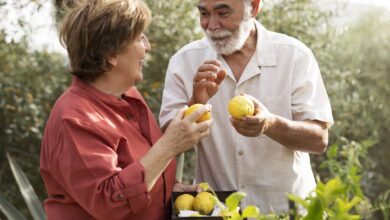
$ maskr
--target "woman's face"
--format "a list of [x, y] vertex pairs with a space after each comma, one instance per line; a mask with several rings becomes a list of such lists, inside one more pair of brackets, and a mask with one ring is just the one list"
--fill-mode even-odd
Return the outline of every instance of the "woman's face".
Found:
[[115, 70], [115, 77], [117, 77], [120, 83], [125, 87], [129, 88], [133, 86], [137, 83], [142, 80], [143, 76], [142, 74], [143, 64], [146, 52], [149, 52], [151, 49], [149, 42], [144, 34], [139, 35], [134, 42], [130, 44], [117, 54], [114, 59], [113, 70]]

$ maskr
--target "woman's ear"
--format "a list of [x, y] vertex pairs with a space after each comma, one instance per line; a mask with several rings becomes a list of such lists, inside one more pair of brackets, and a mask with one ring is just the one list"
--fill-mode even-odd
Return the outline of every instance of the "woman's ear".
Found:
[[109, 55], [107, 58], [107, 60], [110, 64], [112, 66], [116, 66], [118, 62], [117, 59], [117, 58], [114, 54], [114, 56]]

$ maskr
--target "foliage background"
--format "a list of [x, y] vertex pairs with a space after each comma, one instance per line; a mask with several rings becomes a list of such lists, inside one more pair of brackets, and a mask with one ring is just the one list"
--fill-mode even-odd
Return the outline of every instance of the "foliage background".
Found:
[[[390, 110], [388, 106], [390, 94], [390, 63], [388, 59], [390, 55], [390, 19], [389, 12], [380, 10], [369, 13], [359, 19], [354, 25], [342, 28], [335, 28], [330, 19], [333, 14], [321, 11], [309, 0], [285, 0], [272, 6], [266, 2], [265, 7], [258, 18], [268, 29], [287, 34], [297, 38], [309, 46], [317, 57], [332, 104], [335, 123], [330, 132], [330, 144], [339, 143], [343, 138], [359, 142], [371, 140], [376, 142], [362, 162], [363, 176], [361, 183], [365, 194], [373, 201], [390, 188], [390, 169], [388, 165], [390, 136], [389, 127]], [[39, 172], [39, 159], [40, 143], [46, 119], [55, 100], [69, 84], [70, 77], [67, 71], [67, 58], [62, 55], [43, 50], [33, 51], [28, 43], [28, 33], [32, 31], [26, 24], [25, 18], [20, 18], [14, 25], [19, 27], [26, 33], [19, 41], [10, 41], [4, 27], [0, 27], [0, 194], [28, 216], [28, 212], [14, 181], [5, 157], [5, 151], [10, 152], [26, 172], [42, 201], [46, 196]], [[160, 1], [146, 0], [153, 13], [154, 20], [147, 34], [153, 48], [144, 70], [144, 81], [138, 86], [157, 117], [159, 111], [165, 73], [169, 58], [174, 52], [187, 43], [202, 36], [197, 20], [196, 1], [184, 1], [180, 0]], [[191, 183], [194, 173], [194, 163], [196, 155], [193, 150], [186, 153], [184, 182]], [[324, 180], [331, 178], [331, 173], [319, 169], [319, 164], [326, 160], [326, 155], [312, 156], [313, 166], [317, 174]], [[44, 2], [26, 0], [13, 6], [22, 8], [34, 5], [36, 9], [35, 13], [40, 13], [38, 6]], [[0, 0], [0, 11], [12, 3]], [[56, 1], [57, 5], [62, 1]]]

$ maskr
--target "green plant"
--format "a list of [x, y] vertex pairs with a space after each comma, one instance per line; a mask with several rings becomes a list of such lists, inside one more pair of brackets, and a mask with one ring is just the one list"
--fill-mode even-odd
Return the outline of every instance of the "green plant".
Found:
[[[221, 209], [223, 213], [229, 213], [230, 219], [237, 220], [241, 220], [248, 217], [260, 220], [271, 219], [288, 219], [287, 215], [296, 220], [320, 220], [324, 219], [331, 220], [353, 220], [371, 218], [373, 213], [379, 210], [382, 211], [384, 219], [388, 219], [389, 215], [390, 206], [388, 202], [389, 200], [390, 191], [386, 192], [381, 198], [372, 205], [368, 198], [364, 194], [361, 188], [361, 176], [363, 172], [363, 168], [361, 160], [366, 157], [369, 149], [376, 144], [372, 141], [364, 141], [359, 143], [342, 138], [339, 144], [334, 144], [330, 146], [327, 152], [327, 160], [321, 164], [321, 169], [327, 169], [331, 177], [324, 182], [317, 178], [317, 186], [310, 195], [305, 198], [301, 198], [292, 194], [287, 194], [287, 199], [295, 203], [295, 208], [290, 210], [290, 212], [283, 215], [274, 215], [276, 214], [263, 215], [256, 206], [249, 206], [244, 208], [241, 213], [237, 208], [240, 202], [247, 194], [240, 192], [232, 193], [225, 201], [226, 205], [219, 201], [213, 189], [206, 183], [200, 183], [199, 185], [202, 190], [211, 191], [214, 195], [218, 205]], [[227, 215], [223, 218], [227, 219]]]
[[[23, 171], [16, 162], [11, 156], [11, 155], [7, 153], [7, 158], [11, 168], [13, 174], [28, 208], [34, 220], [42, 220], [46, 219], [46, 216], [40, 201], [31, 184]], [[1, 196], [0, 197], [0, 209], [5, 215], [9, 220], [22, 220], [26, 219], [20, 211], [19, 211], [10, 203]]]
[[300, 214], [300, 211], [295, 211], [294, 215], [296, 219], [309, 220], [325, 219], [334, 220], [354, 220], [360, 219], [360, 216], [352, 213], [353, 208], [355, 208], [363, 199], [359, 196], [354, 195], [352, 199], [350, 199], [348, 193], [348, 189], [345, 183], [343, 183], [341, 179], [336, 177], [331, 179], [326, 183], [319, 182], [316, 188], [312, 194], [307, 197], [308, 198], [303, 199], [291, 194], [288, 194], [288, 198], [293, 201], [302, 206], [305, 210], [304, 214]]
[[287, 220], [287, 215], [281, 215], [271, 214], [265, 215], [261, 214], [259, 208], [253, 205], [246, 206], [241, 212], [239, 205], [241, 201], [247, 194], [244, 192], [232, 192], [226, 199], [224, 204], [219, 200], [217, 195], [214, 190], [210, 187], [208, 183], [202, 182], [197, 185], [204, 191], [210, 191], [214, 196], [213, 198], [216, 202], [221, 211], [220, 213], [224, 220], [243, 220], [249, 218], [254, 218], [258, 220]]

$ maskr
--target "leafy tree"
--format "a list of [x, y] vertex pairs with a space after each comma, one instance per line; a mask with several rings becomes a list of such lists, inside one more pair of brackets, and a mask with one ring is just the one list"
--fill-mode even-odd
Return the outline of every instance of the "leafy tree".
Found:
[[14, 155], [27, 174], [29, 178], [35, 187], [41, 198], [46, 197], [41, 179], [39, 173], [39, 156], [41, 139], [46, 119], [54, 101], [67, 84], [68, 76], [64, 73], [65, 69], [64, 60], [61, 56], [44, 52], [32, 52], [28, 50], [28, 46], [25, 40], [18, 42], [6, 42], [4, 32], [0, 30], [0, 139], [0, 192], [7, 200], [15, 205], [26, 213], [28, 213], [21, 197], [16, 195], [21, 195], [13, 179], [9, 166], [5, 157], [5, 150]]
[[152, 12], [153, 20], [150, 27], [147, 32], [147, 36], [151, 44], [152, 49], [144, 71], [144, 79], [138, 87], [142, 92], [148, 103], [157, 116], [160, 109], [161, 102], [161, 98], [166, 71], [170, 57], [179, 49], [187, 43], [200, 38], [201, 34], [197, 20], [197, 14], [196, 7], [197, 1], [186, 1], [178, 0], [162, 1], [146, 0]]
[[377, 198], [379, 194], [390, 188], [390, 170], [387, 160], [390, 156], [389, 146], [390, 140], [389, 134], [390, 130], [388, 126], [390, 122], [390, 110], [388, 107], [390, 92], [390, 64], [388, 61], [390, 52], [390, 17], [387, 11], [373, 11], [364, 15], [352, 26], [341, 33], [335, 38], [333, 47], [330, 53], [335, 58], [332, 63], [334, 67], [332, 72], [329, 72], [330, 88], [334, 109], [336, 109], [335, 116], [337, 120], [332, 132], [335, 137], [343, 136], [351, 140], [355, 140], [361, 142], [366, 139], [370, 139], [374, 140], [378, 143], [371, 149], [370, 153], [365, 162], [366, 167], [363, 182], [363, 187], [370, 198]]
[[[362, 182], [364, 191], [372, 200], [390, 188], [390, 169], [387, 163], [390, 153], [388, 149], [389, 137], [389, 117], [388, 99], [390, 91], [389, 79], [390, 67], [388, 60], [390, 48], [390, 21], [388, 13], [376, 12], [366, 15], [354, 26], [341, 32], [332, 27], [330, 21], [331, 13], [319, 10], [312, 0], [284, 0], [272, 6], [266, 1], [265, 6], [258, 18], [268, 29], [298, 38], [312, 49], [319, 63], [332, 105], [335, 123], [330, 132], [330, 144], [339, 143], [342, 137], [359, 142], [374, 140], [377, 144], [370, 149], [370, 155], [361, 161], [364, 169]], [[25, 37], [19, 42], [10, 41], [4, 30], [0, 30], [0, 174], [0, 194], [23, 211], [25, 205], [17, 190], [4, 155], [5, 150], [9, 151], [26, 172], [41, 198], [45, 197], [44, 189], [38, 174], [39, 151], [44, 125], [53, 102], [69, 83], [70, 76], [66, 72], [66, 59], [62, 56], [41, 51], [37, 52], [30, 51]], [[201, 38], [202, 34], [197, 19], [196, 1], [182, 1], [178, 0], [162, 1], [145, 0], [151, 9], [154, 19], [146, 34], [151, 42], [152, 49], [144, 70], [144, 80], [139, 87], [155, 114], [158, 115], [166, 69], [170, 56], [186, 43]], [[189, 183], [193, 180], [195, 153], [192, 151], [186, 154], [185, 180]], [[335, 174], [329, 171], [325, 172], [319, 169], [319, 164], [328, 159], [325, 155], [312, 157], [314, 168], [323, 180], [330, 179]], [[389, 203], [389, 197], [385, 193], [381, 204]], [[62, 5], [63, 0], [55, 0], [56, 6]], [[5, 0], [0, 0], [0, 9], [6, 4]], [[58, 9], [57, 18], [61, 17], [62, 11]], [[21, 7], [30, 1], [22, 1]], [[340, 163], [345, 159], [337, 157]], [[24, 24], [23, 18], [19, 24]]]

